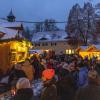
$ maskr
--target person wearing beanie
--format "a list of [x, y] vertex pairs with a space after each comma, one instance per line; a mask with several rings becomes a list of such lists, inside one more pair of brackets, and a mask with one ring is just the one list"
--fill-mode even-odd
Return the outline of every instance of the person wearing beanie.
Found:
[[57, 100], [57, 88], [56, 88], [54, 76], [55, 76], [55, 71], [52, 69], [48, 69], [44, 70], [42, 74], [42, 78], [44, 82], [44, 87], [41, 94], [40, 100], [52, 100], [50, 99], [54, 100]]
[[17, 82], [16, 87], [17, 91], [15, 95], [11, 100], [31, 100], [33, 97], [33, 91], [31, 87], [30, 82], [27, 78], [20, 78]]
[[98, 71], [93, 70], [90, 70], [88, 73], [88, 78], [89, 82], [87, 86], [78, 90], [76, 94], [75, 100], [100, 100], [100, 75], [96, 72]]

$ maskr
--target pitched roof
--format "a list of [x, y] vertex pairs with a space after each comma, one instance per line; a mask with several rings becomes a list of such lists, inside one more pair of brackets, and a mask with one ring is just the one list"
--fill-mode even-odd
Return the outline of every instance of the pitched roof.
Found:
[[20, 22], [4, 22], [2, 23], [1, 21], [0, 26], [1, 27], [6, 27], [4, 28], [15, 27], [21, 27], [22, 25], [22, 23]]
[[43, 41], [40, 39], [45, 38], [45, 41], [51, 41], [60, 40], [64, 40], [65, 37], [67, 37], [67, 33], [64, 31], [51, 31], [47, 32], [38, 32], [33, 34], [33, 38], [32, 41], [35, 42], [39, 42], [40, 40]]
[[8, 16], [9, 18], [10, 16], [13, 17], [11, 16], [15, 17], [12, 11], [12, 8]]
[[8, 39], [15, 38], [18, 33], [18, 31], [17, 30], [7, 29], [9, 28], [0, 27], [0, 32], [3, 33], [4, 33], [4, 35], [1, 39], [1, 40], [6, 39]]

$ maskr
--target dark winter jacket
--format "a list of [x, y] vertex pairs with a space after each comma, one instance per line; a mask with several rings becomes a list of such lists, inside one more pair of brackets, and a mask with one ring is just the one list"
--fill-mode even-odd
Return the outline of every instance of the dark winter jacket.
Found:
[[26, 75], [23, 70], [19, 70], [16, 69], [12, 70], [12, 71], [9, 76], [8, 82], [11, 86], [13, 82], [13, 81], [17, 81], [18, 79], [22, 77], [26, 77]]
[[32, 99], [33, 97], [33, 90], [31, 88], [27, 88], [25, 89], [19, 89], [16, 94], [12, 100], [34, 100]]
[[95, 69], [98, 73], [100, 76], [100, 64], [97, 64], [95, 68]]
[[59, 76], [60, 78], [69, 76], [73, 76], [70, 74], [72, 73], [67, 70], [63, 68], [62, 67], [59, 71]]
[[23, 70], [19, 70], [15, 69], [10, 73], [9, 77], [9, 81], [11, 81], [15, 78], [19, 78], [18, 79], [22, 77], [26, 77], [26, 75]]
[[40, 79], [42, 75], [42, 72], [44, 69], [43, 65], [38, 61], [34, 61], [32, 64], [33, 68], [34, 66], [35, 71], [34, 78], [36, 79]]
[[57, 93], [58, 91], [59, 100], [73, 100], [74, 99], [75, 89], [73, 82], [73, 80], [69, 77], [70, 78], [65, 77], [67, 78], [63, 78], [57, 82]]
[[39, 100], [57, 100], [57, 92], [56, 85], [52, 84], [49, 85], [45, 87], [44, 88], [41, 94], [41, 99]]
[[85, 87], [80, 89], [80, 91], [79, 89], [76, 95], [75, 100], [100, 100], [100, 86], [93, 85], [89, 85]]

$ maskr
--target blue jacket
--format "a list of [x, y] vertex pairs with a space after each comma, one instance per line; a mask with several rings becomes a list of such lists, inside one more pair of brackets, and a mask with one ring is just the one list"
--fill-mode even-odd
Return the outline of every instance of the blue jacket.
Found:
[[81, 68], [80, 69], [78, 79], [78, 87], [83, 87], [87, 85], [88, 85], [88, 71], [87, 67], [83, 67]]

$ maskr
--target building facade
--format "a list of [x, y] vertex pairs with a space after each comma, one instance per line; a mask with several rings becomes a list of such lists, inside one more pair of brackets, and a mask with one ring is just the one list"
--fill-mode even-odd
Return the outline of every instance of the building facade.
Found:
[[67, 53], [68, 54], [73, 53], [72, 47], [67, 43], [67, 40], [62, 40], [58, 41], [60, 40], [53, 41], [49, 41], [45, 40], [47, 41], [44, 40], [43, 41], [35, 42], [34, 43], [33, 41], [34, 49], [39, 50], [45, 50], [43, 51], [48, 50], [46, 51], [51, 50], [55, 51], [56, 54], [60, 54], [62, 51], [65, 55]]
[[68, 40], [64, 38], [68, 35], [67, 34], [65, 31], [52, 31], [50, 32], [39, 32], [34, 34], [33, 39], [33, 45], [35, 50], [45, 50], [43, 51], [48, 50], [54, 50], [56, 54], [60, 54], [61, 52], [69, 54], [70, 52], [70, 54], [74, 52], [72, 46], [71, 47], [68, 43]]

